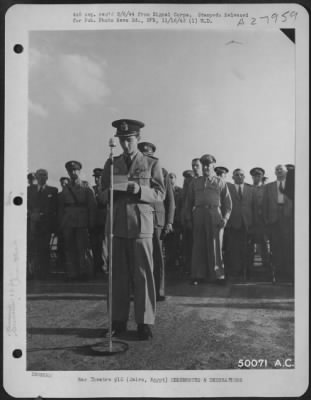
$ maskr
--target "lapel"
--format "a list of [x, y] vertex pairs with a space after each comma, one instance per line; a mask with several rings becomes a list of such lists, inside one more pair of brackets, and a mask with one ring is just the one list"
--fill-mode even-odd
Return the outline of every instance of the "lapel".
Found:
[[274, 183], [273, 181], [272, 188], [273, 188], [272, 192], [273, 198], [276, 203], [278, 202], [278, 190], [277, 181], [275, 181]]

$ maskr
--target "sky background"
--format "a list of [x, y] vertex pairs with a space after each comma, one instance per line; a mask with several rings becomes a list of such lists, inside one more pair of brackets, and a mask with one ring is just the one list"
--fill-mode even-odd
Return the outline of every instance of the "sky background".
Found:
[[[29, 74], [28, 172], [45, 167], [49, 173], [49, 184], [59, 187], [59, 177], [67, 175], [64, 165], [68, 160], [78, 160], [83, 164], [82, 177], [93, 184], [92, 169], [103, 166], [109, 154], [108, 140], [116, 133], [110, 122], [122, 118], [140, 119], [146, 125], [141, 131], [142, 141], [152, 141], [157, 147], [156, 155], [166, 169], [177, 174], [178, 184], [182, 185], [182, 172], [186, 169], [191, 169], [191, 159], [207, 153], [215, 155], [218, 165], [227, 166], [230, 171], [227, 181], [231, 181], [232, 169], [239, 167], [245, 170], [247, 182], [252, 183], [249, 171], [254, 166], [263, 167], [270, 180], [274, 180], [274, 166], [280, 163], [294, 163], [295, 129], [295, 45], [279, 30], [262, 31], [256, 30], [203, 30], [138, 31], [132, 30], [103, 30], [99, 31], [43, 31], [30, 33]], [[114, 154], [122, 153], [119, 143]], [[228, 43], [233, 40], [239, 43]]]

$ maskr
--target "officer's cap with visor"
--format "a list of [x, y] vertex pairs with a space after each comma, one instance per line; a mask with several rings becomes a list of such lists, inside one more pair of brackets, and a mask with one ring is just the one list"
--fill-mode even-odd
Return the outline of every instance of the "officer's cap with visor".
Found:
[[93, 177], [100, 177], [102, 174], [103, 169], [99, 168], [95, 168], [94, 170], [93, 168]]
[[66, 167], [67, 171], [80, 170], [82, 169], [82, 164], [78, 161], [68, 161], [65, 165], [65, 169]]
[[152, 143], [148, 142], [140, 142], [139, 144], [138, 142], [138, 147], [139, 151], [145, 154], [153, 155], [154, 154], [156, 150], [156, 146]]
[[133, 136], [139, 136], [140, 134], [140, 129], [144, 127], [145, 125], [144, 123], [137, 120], [127, 119], [121, 119], [112, 122], [112, 126], [116, 128], [117, 130], [115, 136], [121, 138], [125, 138]]
[[222, 166], [218, 166], [214, 168], [216, 169], [215, 170], [216, 174], [220, 174], [219, 175], [224, 173], [228, 173], [229, 172], [228, 168]]
[[187, 170], [183, 171], [183, 177], [186, 178], [191, 178], [195, 175], [194, 174], [192, 170]]
[[204, 165], [208, 165], [216, 163], [216, 161], [215, 157], [209, 154], [204, 154], [206, 155], [203, 155], [200, 159], [201, 164]]

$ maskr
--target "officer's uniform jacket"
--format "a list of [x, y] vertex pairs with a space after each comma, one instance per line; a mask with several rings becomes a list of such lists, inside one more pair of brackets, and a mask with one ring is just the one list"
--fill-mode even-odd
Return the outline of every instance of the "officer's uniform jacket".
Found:
[[107, 205], [102, 203], [99, 199], [99, 189], [97, 185], [96, 185], [92, 187], [95, 195], [97, 208], [96, 207], [95, 224], [97, 226], [104, 226], [106, 221], [107, 211]]
[[[96, 210], [96, 202], [94, 193], [86, 181], [78, 179], [75, 183], [69, 182], [67, 186], [64, 187], [62, 192], [59, 197], [59, 224], [61, 228], [81, 228], [92, 227], [94, 226]], [[77, 202], [70, 191], [71, 188], [77, 200]]]
[[221, 179], [215, 175], [214, 175], [209, 179], [203, 176], [191, 180], [190, 184], [187, 191], [185, 215], [187, 221], [192, 221], [192, 214], [197, 209], [205, 209], [210, 215], [213, 226], [218, 226], [222, 219], [228, 220], [230, 216], [232, 205], [230, 194], [226, 183]]
[[57, 198], [58, 188], [46, 185], [43, 188], [42, 192], [38, 191], [38, 185], [28, 186], [27, 190], [28, 204], [27, 203], [28, 215], [30, 222], [38, 223], [48, 231], [53, 232], [56, 226], [57, 210]]
[[164, 227], [165, 224], [173, 224], [174, 220], [175, 206], [175, 202], [173, 189], [166, 170], [162, 168], [164, 182], [165, 190], [165, 196], [164, 201], [158, 201], [154, 203], [155, 216], [155, 226], [160, 227]]
[[252, 186], [246, 183], [244, 183], [242, 198], [241, 200], [235, 185], [231, 183], [227, 183], [230, 193], [232, 201], [232, 211], [227, 226], [229, 228], [239, 229], [244, 226], [247, 229], [251, 227], [253, 223], [254, 205], [254, 191]]
[[[137, 194], [132, 194], [125, 191], [114, 192], [114, 209], [113, 213], [114, 217], [113, 226], [113, 230], [114, 236], [122, 238], [150, 238], [153, 236], [154, 224], [154, 211], [153, 204], [158, 201], [163, 201], [165, 193], [164, 181], [162, 171], [158, 160], [152, 157], [144, 155], [139, 150], [132, 160], [130, 168], [127, 167], [124, 154], [114, 157], [114, 176], [121, 175], [127, 175], [129, 181], [133, 181], [140, 185], [140, 192]], [[107, 191], [110, 185], [110, 160], [107, 160], [103, 171], [101, 184], [103, 191], [101, 196], [101, 201], [108, 201]]]

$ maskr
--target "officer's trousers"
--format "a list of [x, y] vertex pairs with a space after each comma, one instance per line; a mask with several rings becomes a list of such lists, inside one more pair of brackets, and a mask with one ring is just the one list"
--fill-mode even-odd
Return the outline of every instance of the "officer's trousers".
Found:
[[153, 276], [152, 238], [142, 238], [130, 239], [114, 237], [113, 242], [112, 289], [112, 320], [127, 322], [129, 314], [130, 302], [130, 286], [133, 285], [134, 297], [135, 319], [137, 324], [154, 324], [155, 319], [156, 303], [155, 288]]
[[86, 252], [88, 245], [88, 231], [86, 227], [67, 227], [63, 229], [63, 235], [65, 247], [65, 268], [66, 274], [68, 278], [76, 278], [83, 274], [87, 274]]
[[162, 227], [154, 227], [153, 244], [153, 256], [154, 268], [153, 272], [155, 284], [156, 296], [165, 296], [165, 267], [164, 262], [162, 245], [163, 245], [161, 238]]

